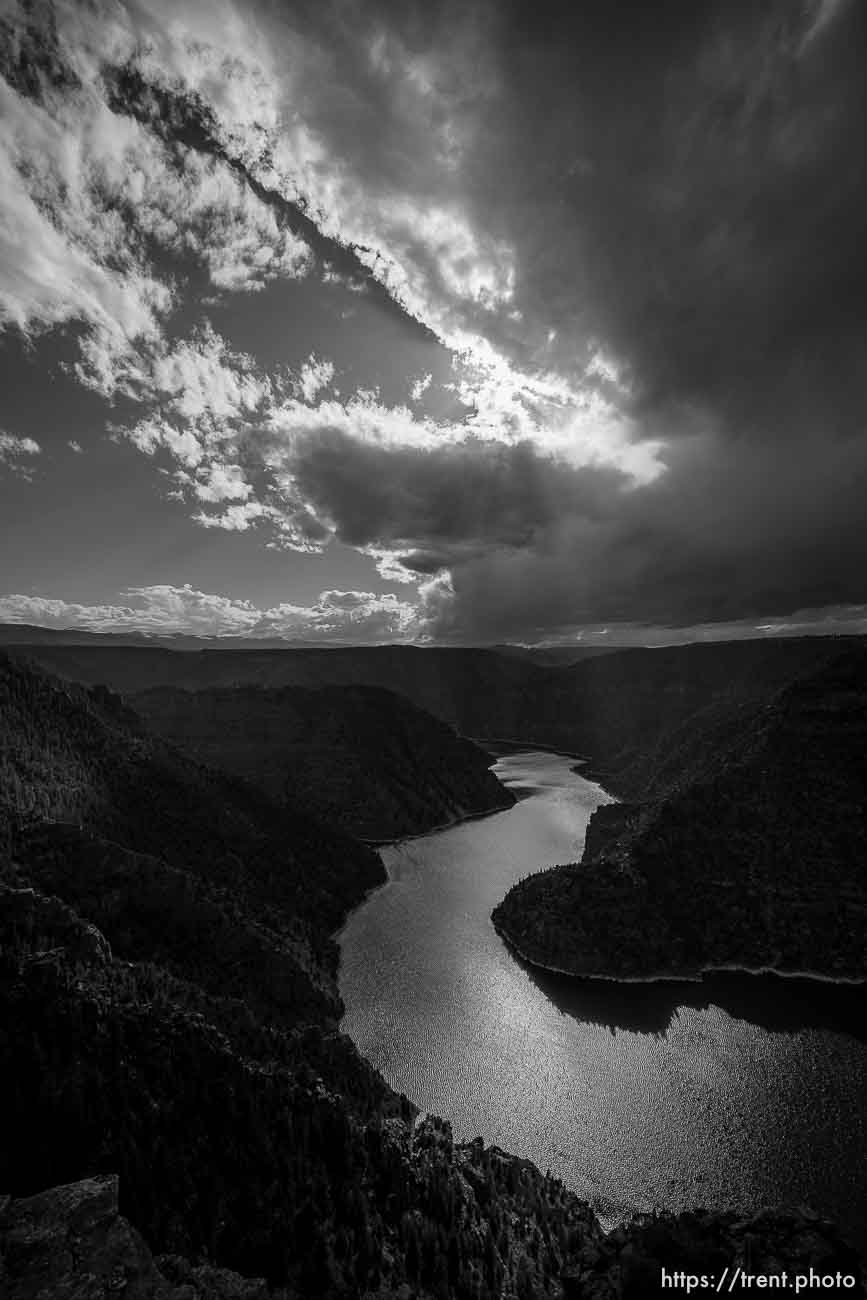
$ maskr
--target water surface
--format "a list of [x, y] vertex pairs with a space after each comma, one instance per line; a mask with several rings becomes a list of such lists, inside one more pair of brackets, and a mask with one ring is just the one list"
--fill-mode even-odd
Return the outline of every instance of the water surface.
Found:
[[450, 1119], [457, 1139], [484, 1138], [551, 1170], [611, 1220], [656, 1206], [678, 1209], [700, 1204], [749, 1210], [763, 1204], [806, 1203], [838, 1220], [857, 1240], [867, 1233], [867, 1043], [859, 1035], [865, 994], [860, 990], [770, 977], [719, 975], [698, 984], [631, 985], [573, 980], [532, 971], [514, 958], [492, 928], [490, 911], [517, 879], [542, 867], [579, 859], [589, 813], [606, 795], [572, 771], [573, 760], [546, 752], [503, 754], [494, 771], [520, 798], [511, 810], [381, 850], [390, 879], [351, 916], [342, 936], [341, 991], [347, 1008], [342, 1027], [393, 1086], [422, 1108]]

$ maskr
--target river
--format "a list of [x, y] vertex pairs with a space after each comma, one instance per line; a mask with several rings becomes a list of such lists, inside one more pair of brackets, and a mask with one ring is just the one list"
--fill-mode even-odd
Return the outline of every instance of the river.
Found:
[[528, 750], [502, 754], [493, 770], [520, 798], [510, 810], [381, 849], [390, 880], [352, 914], [341, 935], [340, 989], [347, 1008], [342, 1027], [389, 1082], [421, 1108], [449, 1119], [458, 1141], [481, 1137], [556, 1173], [609, 1223], [651, 1208], [731, 1207], [745, 1212], [772, 1203], [806, 1204], [835, 1219], [861, 1245], [867, 1236], [867, 1045], [863, 990], [799, 980], [728, 974], [690, 983], [631, 985], [568, 979], [534, 972], [513, 957], [491, 926], [490, 911], [515, 881], [534, 870], [579, 858], [588, 818], [605, 793], [572, 771], [573, 759]]

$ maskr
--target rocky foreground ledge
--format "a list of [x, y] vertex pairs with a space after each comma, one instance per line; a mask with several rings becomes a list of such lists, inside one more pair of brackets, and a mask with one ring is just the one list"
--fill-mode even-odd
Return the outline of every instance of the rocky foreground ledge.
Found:
[[[0, 1197], [0, 1293], [8, 1300], [167, 1300], [297, 1300], [295, 1291], [269, 1288], [265, 1281], [174, 1255], [153, 1256], [142, 1236], [118, 1211], [118, 1177], [111, 1175], [82, 1180], [23, 1198]], [[563, 1271], [559, 1280], [560, 1295], [601, 1300], [654, 1294], [659, 1290], [663, 1269], [715, 1276], [739, 1267], [750, 1273], [804, 1275], [845, 1278], [840, 1294], [864, 1296], [861, 1267], [854, 1251], [843, 1244], [830, 1224], [806, 1212], [765, 1211], [750, 1218], [704, 1212], [647, 1218], [604, 1235], [588, 1213], [588, 1234], [579, 1258]], [[480, 1140], [461, 1149], [468, 1192], [480, 1181], [477, 1159], [484, 1151]], [[406, 1287], [365, 1292], [370, 1300], [409, 1300], [424, 1293]]]
[[0, 1293], [9, 1300], [103, 1300], [114, 1296], [129, 1300], [268, 1300], [270, 1293], [262, 1280], [243, 1278], [232, 1271], [207, 1265], [191, 1266], [187, 1261], [167, 1255], [156, 1261], [142, 1237], [118, 1211], [118, 1177], [105, 1175], [62, 1186], [25, 1198], [0, 1197]]

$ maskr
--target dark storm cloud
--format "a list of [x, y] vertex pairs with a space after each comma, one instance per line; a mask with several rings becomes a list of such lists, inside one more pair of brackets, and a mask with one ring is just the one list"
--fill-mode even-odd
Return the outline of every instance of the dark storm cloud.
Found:
[[454, 598], [446, 617], [475, 636], [612, 618], [682, 622], [780, 615], [800, 607], [864, 600], [867, 568], [867, 241], [867, 99], [864, 10], [855, 4], [750, 4], [664, 7], [592, 5], [523, 7], [501, 28], [502, 74], [511, 94], [479, 128], [474, 203], [515, 244], [524, 339], [556, 327], [553, 361], [567, 372], [591, 338], [619, 363], [631, 390], [624, 402], [642, 434], [668, 439], [667, 473], [651, 486], [610, 495], [608, 518], [590, 526], [580, 504], [558, 500], [549, 525], [520, 550], [498, 549], [453, 567]]
[[[465, 200], [477, 218], [516, 248], [518, 329], [501, 314], [487, 329], [517, 361], [526, 363], [546, 331], [558, 331], [548, 356], [563, 374], [584, 366], [589, 346], [600, 346], [621, 370], [620, 403], [642, 435], [665, 438], [667, 471], [654, 483], [627, 491], [618, 474], [571, 469], [530, 451], [483, 445], [430, 453], [354, 446], [325, 435], [305, 451], [299, 469], [304, 490], [337, 521], [338, 535], [353, 543], [405, 544], [417, 550], [419, 572], [449, 566], [455, 594], [441, 616], [468, 635], [501, 635], [607, 619], [685, 622], [783, 615], [800, 607], [864, 600], [867, 372], [867, 257], [863, 232], [867, 211], [867, 99], [862, 69], [865, 18], [856, 5], [737, 4], [545, 6], [480, 10], [487, 39], [494, 35], [499, 94], [473, 104]], [[441, 28], [431, 19], [412, 28], [417, 46], [435, 49]]]
[[[505, 238], [517, 249], [519, 327], [504, 310], [496, 322], [483, 310], [475, 316], [517, 353], [529, 356], [551, 326], [560, 332], [551, 357], [568, 370], [591, 338], [611, 347], [629, 368], [644, 412], [688, 396], [714, 401], [735, 416], [743, 409], [736, 392], [791, 378], [796, 359], [820, 371], [840, 365], [838, 350], [856, 347], [863, 309], [867, 264], [860, 237], [867, 179], [867, 86], [862, 75], [865, 35], [864, 10], [852, 0], [669, 3], [659, 6], [593, 1], [580, 5], [559, 3], [283, 6], [282, 12], [329, 48], [331, 85], [322, 85], [316, 125], [335, 152], [372, 183], [429, 198], [457, 197], [485, 229]], [[451, 123], [461, 143], [452, 179], [438, 165], [430, 137]], [[427, 113], [406, 111], [405, 89], [422, 65], [431, 85]], [[382, 47], [378, 61], [367, 57], [374, 40]]]
[[517, 7], [515, 26], [502, 32], [503, 77], [511, 92], [486, 127], [476, 162], [483, 178], [476, 195], [484, 215], [506, 223], [518, 249], [518, 303], [529, 322], [549, 323], [560, 330], [558, 360], [567, 367], [578, 342], [591, 335], [623, 362], [634, 385], [634, 410], [672, 431], [667, 417], [686, 401], [704, 404], [738, 435], [764, 436], [820, 418], [830, 433], [861, 431], [864, 406], [864, 328], [867, 311], [867, 254], [862, 236], [867, 199], [867, 85], [863, 76], [865, 21], [862, 6], [838, 4], [833, 19], [808, 36], [821, 11], [786, 2], [777, 4], [603, 5]]
[[[420, 572], [448, 562], [456, 595], [447, 617], [475, 634], [608, 618], [683, 621], [777, 615], [802, 607], [863, 599], [867, 384], [867, 97], [864, 11], [856, 3], [818, 3], [505, 5], [456, 10], [452, 6], [361, 7], [367, 32], [380, 25], [404, 56], [431, 58], [443, 113], [453, 112], [466, 144], [459, 167], [461, 201], [476, 223], [515, 250], [514, 301], [494, 311], [463, 305], [463, 321], [490, 336], [518, 364], [532, 366], [543, 352], [548, 368], [579, 377], [594, 347], [617, 363], [621, 384], [605, 392], [634, 423], [635, 436], [663, 438], [667, 472], [653, 484], [626, 492], [618, 475], [576, 471], [531, 452], [488, 445], [433, 453], [337, 444], [328, 434], [305, 451], [299, 470], [304, 490], [337, 520], [338, 535], [355, 544], [405, 542], [418, 552]], [[387, 178], [401, 166], [406, 184], [422, 195], [426, 180], [400, 152], [401, 133], [385, 132], [386, 146], [358, 120], [352, 149], [374, 179]], [[346, 70], [357, 95], [371, 104], [371, 120], [393, 121], [396, 78], [380, 81]], [[461, 78], [442, 73], [442, 53], [479, 49], [485, 93], [460, 95]], [[337, 108], [328, 119], [338, 153], [347, 130]]]
[[431, 448], [396, 447], [360, 442], [339, 430], [319, 429], [300, 443], [293, 459], [293, 474], [304, 498], [334, 522], [338, 539], [353, 546], [424, 543], [428, 549], [423, 569], [431, 567], [431, 553], [452, 556], [464, 554], [468, 548], [489, 546], [519, 548], [531, 545], [567, 512], [591, 519], [610, 513], [615, 496], [623, 490], [624, 478], [614, 471], [588, 467], [576, 472], [524, 444], [510, 446], [477, 440]]
[[621, 474], [597, 467], [574, 468], [523, 446], [493, 448], [481, 442], [433, 449], [396, 449], [362, 444], [336, 430], [321, 430], [299, 446], [293, 472], [304, 496], [347, 544], [399, 549], [406, 567], [423, 576], [448, 568], [454, 593], [428, 611], [438, 632], [470, 639], [562, 633], [585, 624], [635, 621], [670, 626], [779, 617], [798, 609], [863, 601], [863, 575], [867, 568], [867, 534], [863, 526], [863, 503], [867, 489], [867, 447], [858, 441], [801, 440], [784, 455], [774, 446], [747, 443], [735, 459], [726, 440], [712, 434], [680, 441], [670, 453], [670, 470], [648, 486], [634, 487]]
[[[219, 161], [324, 262], [349, 279], [363, 279], [395, 328], [416, 318], [443, 338], [491, 344], [504, 359], [503, 386], [531, 396], [501, 402], [490, 372], [473, 388], [472, 368], [456, 357], [454, 397], [467, 404], [450, 424], [419, 426], [407, 412], [392, 420], [335, 419], [312, 403], [260, 436], [266, 456], [273, 451], [273, 428], [297, 431], [274, 453], [284, 474], [266, 500], [271, 515], [308, 505], [322, 534], [354, 547], [396, 553], [413, 574], [451, 576], [425, 588], [428, 611], [440, 633], [482, 639], [538, 634], [607, 621], [724, 624], [865, 601], [867, 463], [867, 103], [865, 10], [856, 0], [693, 0], [653, 6], [621, 3], [261, 3], [250, 20], [274, 57], [265, 89], [248, 70], [198, 57], [221, 24], [190, 1], [204, 37], [179, 49], [169, 77], [153, 59], [114, 70], [115, 105], [163, 135]], [[623, 448], [629, 442], [659, 442], [662, 473], [630, 481]], [[167, 26], [164, 0], [142, 0], [155, 28]], [[248, 429], [243, 450], [256, 486], [257, 436]], [[289, 176], [313, 195], [309, 204], [279, 178]]]

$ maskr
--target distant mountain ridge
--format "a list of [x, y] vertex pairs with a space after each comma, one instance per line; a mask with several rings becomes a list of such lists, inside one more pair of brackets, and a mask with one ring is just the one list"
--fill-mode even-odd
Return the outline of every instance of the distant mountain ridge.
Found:
[[288, 638], [277, 636], [254, 637], [235, 634], [202, 634], [131, 629], [127, 631], [96, 631], [72, 628], [58, 628], [22, 623], [0, 623], [0, 647], [23, 645], [39, 645], [156, 647], [188, 652], [208, 648], [259, 648], [324, 647], [330, 643], [303, 638]]
[[629, 798], [643, 788], [647, 771], [655, 771], [671, 749], [670, 736], [700, 711], [709, 710], [718, 721], [734, 715], [744, 706], [764, 702], [790, 681], [821, 666], [857, 639], [819, 637], [697, 644], [664, 648], [619, 650], [564, 665], [538, 663], [524, 655], [488, 649], [400, 646], [210, 650], [179, 653], [159, 647], [94, 645], [19, 645], [8, 649], [63, 677], [91, 684], [103, 683], [125, 695], [167, 686], [190, 690], [247, 685], [275, 687], [378, 686], [398, 693], [468, 737], [534, 742], [590, 758], [593, 770], [615, 794]]

